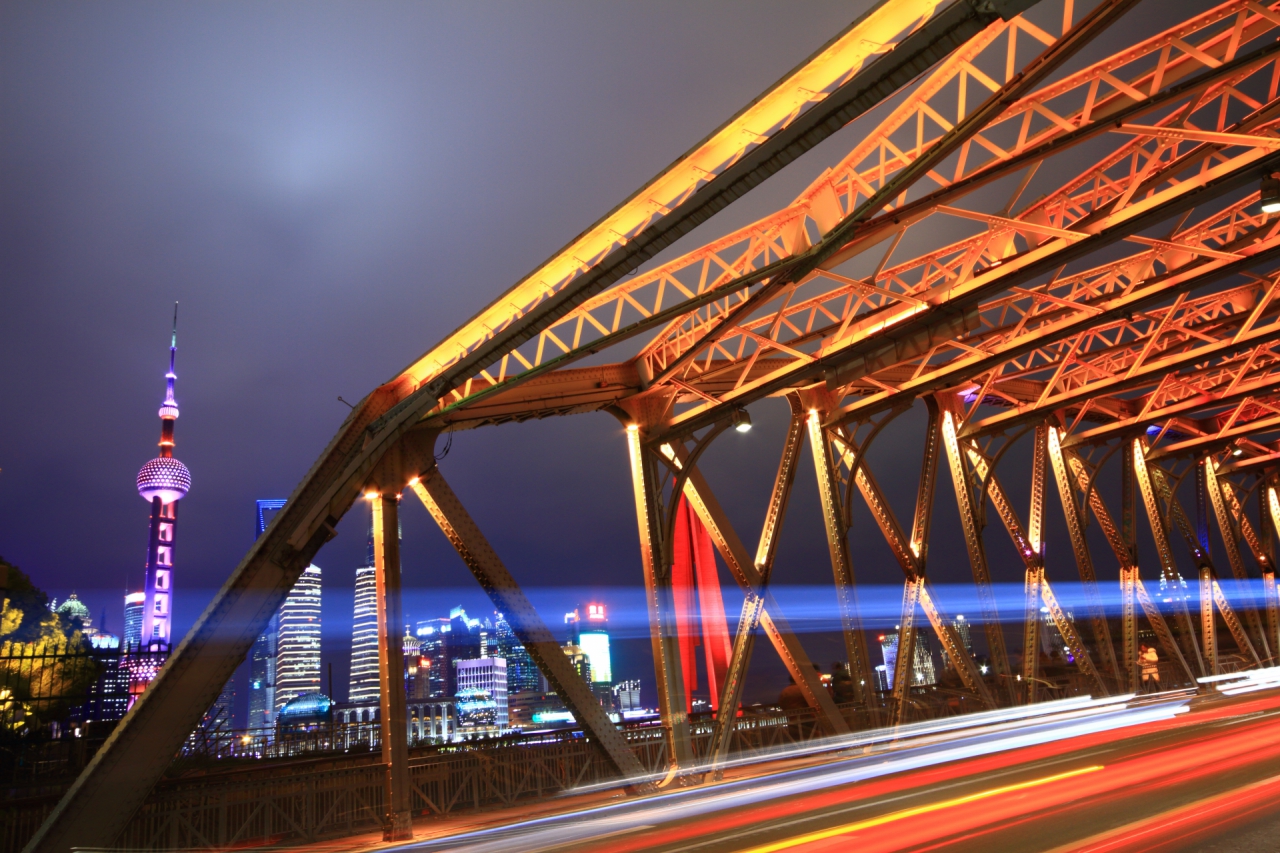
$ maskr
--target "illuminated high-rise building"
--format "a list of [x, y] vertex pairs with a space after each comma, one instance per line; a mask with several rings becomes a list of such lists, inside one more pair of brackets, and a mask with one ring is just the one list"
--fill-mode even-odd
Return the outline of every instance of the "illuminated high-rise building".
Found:
[[500, 734], [506, 731], [509, 721], [506, 666], [504, 659], [483, 657], [472, 659], [455, 660], [457, 691], [456, 695], [459, 730], [469, 733], [474, 732]]
[[[250, 666], [248, 728], [273, 733], [275, 726], [275, 697], [276, 667], [278, 650], [279, 610], [269, 621], [264, 631], [255, 642], [250, 653]], [[261, 536], [269, 523], [267, 513], [281, 511], [287, 502], [283, 499], [261, 499], [256, 501], [255, 514], [255, 539]]]
[[494, 656], [503, 658], [506, 662], [506, 671], [509, 694], [524, 692], [539, 692], [541, 687], [541, 676], [529, 653], [517, 637], [503, 614], [499, 612], [495, 614], [493, 634]]
[[[928, 636], [923, 628], [916, 628], [912, 664], [912, 686], [924, 686], [937, 684], [937, 676]], [[885, 667], [884, 673], [886, 689], [892, 689], [898, 653], [900, 626], [894, 626], [899, 629], [879, 636]]]
[[439, 699], [450, 697], [449, 688], [450, 682], [449, 671], [453, 669], [452, 660], [448, 653], [448, 641], [451, 631], [450, 621], [446, 619], [418, 621], [415, 636], [419, 643], [419, 678], [425, 680], [426, 698]]
[[289, 593], [278, 614], [279, 626], [278, 632], [274, 708], [277, 713], [287, 702], [304, 694], [321, 692], [321, 568], [313, 564], [305, 569]]
[[[174, 580], [173, 576], [178, 505], [191, 486], [191, 476], [186, 466], [173, 457], [175, 426], [179, 411], [175, 398], [175, 373], [177, 306], [175, 302], [169, 369], [166, 375], [166, 396], [159, 410], [162, 428], [159, 455], [143, 465], [136, 478], [138, 493], [151, 507], [140, 642], [141, 649], [163, 657], [171, 649]], [[130, 692], [137, 696], [155, 676], [154, 655], [153, 660], [135, 670]]]
[[580, 648], [582, 653], [590, 660], [591, 682], [598, 684], [612, 684], [611, 657], [607, 618], [605, 605], [597, 603], [589, 603], [567, 614], [564, 619], [569, 628], [570, 642]]
[[367, 564], [356, 571], [350, 673], [348, 702], [376, 702], [380, 697], [377, 625], [377, 588], [372, 539], [372, 531], [370, 531]]
[[276, 670], [278, 650], [279, 612], [273, 615], [266, 628], [252, 646], [250, 664], [250, 683], [248, 729], [274, 731], [275, 711]]
[[142, 591], [125, 594], [124, 603], [124, 629], [123, 642], [126, 650], [137, 650], [141, 644], [143, 618], [142, 613], [146, 595]]

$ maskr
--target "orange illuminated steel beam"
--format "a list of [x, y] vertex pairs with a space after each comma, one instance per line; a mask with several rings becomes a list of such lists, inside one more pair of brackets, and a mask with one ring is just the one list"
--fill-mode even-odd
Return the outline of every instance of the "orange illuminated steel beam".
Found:
[[[544, 330], [535, 348], [522, 355], [518, 348], [505, 357], [497, 377], [484, 373], [471, 379], [451, 397], [460, 401], [446, 406], [446, 413], [484, 402], [496, 389], [494, 383], [510, 382], [511, 371], [523, 365], [528, 376], [564, 364], [686, 313], [701, 310], [728, 311], [734, 290], [745, 287], [808, 243], [795, 244], [808, 217], [822, 233], [821, 205], [815, 207], [820, 180], [791, 207], [746, 229], [726, 236], [693, 253], [645, 275], [632, 278], [587, 302], [553, 329]], [[1228, 3], [1188, 24], [1178, 26], [1141, 49], [1121, 55], [1126, 61], [1146, 52], [1173, 49], [1170, 67], [1204, 67], [1206, 57], [1216, 63], [1215, 55], [1227, 60], [1205, 75], [1148, 98], [1145, 105], [1152, 106], [1202, 91], [1204, 86], [1232, 86], [1270, 61], [1274, 46], [1245, 57], [1234, 55], [1238, 46], [1272, 26], [1269, 18], [1251, 13], [1238, 3]], [[1194, 29], [1219, 20], [1237, 12], [1241, 38], [1227, 44], [1215, 35], [1192, 49], [1186, 62], [1175, 45]], [[1052, 125], [1036, 139], [1055, 129], [1061, 139], [1061, 124], [1083, 124], [1068, 141], [1074, 144], [1089, 135], [1112, 127], [1099, 119], [1095, 128], [1086, 119], [1111, 114], [1101, 103], [1113, 104], [1116, 98], [1100, 96], [1093, 110]], [[1105, 92], [1111, 86], [1119, 60], [1107, 60], [1073, 78], [1073, 85], [1095, 91], [1101, 81]], [[939, 200], [953, 198], [982, 184], [967, 177], [915, 204], [928, 211]], [[912, 301], [892, 286], [881, 289], [852, 282], [861, 288], [860, 300], [870, 298], [869, 306], [896, 300]], [[1037, 92], [1009, 112], [1014, 116], [1045, 112], [1045, 99]], [[979, 175], [998, 176], [1019, 165], [1020, 155], [1009, 159], [993, 158], [994, 163], [979, 170]], [[1135, 77], [1132, 84], [1156, 88], [1171, 77], [1164, 74], [1164, 79]], [[962, 75], [966, 64], [959, 62], [941, 67], [936, 74]], [[883, 139], [894, 123], [889, 122], [870, 138]], [[931, 108], [913, 101], [921, 117]], [[724, 297], [724, 308], [714, 307], [716, 297]], [[626, 316], [640, 317], [629, 325], [623, 321]], [[1102, 187], [1115, 186], [1115, 180], [1103, 180]], [[671, 298], [686, 300], [668, 308]], [[1115, 96], [1126, 102], [1132, 101], [1128, 94]], [[637, 374], [650, 375], [652, 370], [638, 370]], [[901, 212], [894, 210], [892, 217], [895, 223]], [[994, 27], [982, 36], [987, 40]]]
[[[923, 27], [942, 0], [883, 1], [745, 108], [411, 365], [400, 375], [417, 388], [427, 383], [437, 397], [469, 373], [483, 370], [550, 320], [629, 271], [820, 141], [993, 21], [1016, 14], [1033, 0], [1010, 0], [987, 5], [958, 0], [946, 8], [933, 28]], [[871, 70], [865, 82], [857, 76], [861, 70]]]

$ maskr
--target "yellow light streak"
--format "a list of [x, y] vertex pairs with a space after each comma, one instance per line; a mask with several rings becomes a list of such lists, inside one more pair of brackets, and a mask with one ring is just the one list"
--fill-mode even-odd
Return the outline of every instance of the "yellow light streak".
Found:
[[410, 366], [402, 373], [416, 385], [426, 381], [573, 279], [614, 249], [642, 232], [655, 217], [675, 208], [702, 184], [738, 160], [753, 147], [790, 124], [810, 102], [816, 102], [858, 70], [872, 57], [892, 49], [897, 38], [929, 17], [941, 0], [891, 0], [878, 6], [662, 172]]
[[862, 830], [900, 821], [912, 817], [978, 801], [1013, 792], [1041, 786], [1105, 769], [1103, 765], [1095, 765], [1029, 781], [990, 789], [980, 792], [940, 802], [908, 809], [800, 836], [783, 841], [751, 848], [740, 853], [772, 853]]

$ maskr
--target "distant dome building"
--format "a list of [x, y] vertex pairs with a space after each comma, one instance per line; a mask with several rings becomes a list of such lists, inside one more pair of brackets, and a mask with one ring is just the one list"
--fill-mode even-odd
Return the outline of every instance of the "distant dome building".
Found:
[[55, 612], [69, 621], [78, 619], [85, 630], [92, 626], [92, 622], [89, 609], [79, 600], [74, 592], [62, 604], [58, 605]]
[[278, 713], [276, 720], [277, 730], [279, 734], [298, 733], [312, 731], [321, 726], [327, 726], [332, 722], [334, 702], [322, 693], [314, 692], [301, 695], [285, 703]]

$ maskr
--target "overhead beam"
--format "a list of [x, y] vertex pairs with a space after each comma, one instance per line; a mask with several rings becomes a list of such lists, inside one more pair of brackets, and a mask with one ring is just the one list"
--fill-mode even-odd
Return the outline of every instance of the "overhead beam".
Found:
[[[898, 0], [880, 3], [789, 75], [469, 321], [402, 372], [434, 399], [481, 371], [594, 294], [631, 271], [771, 175], [887, 97], [992, 22], [1014, 17], [1035, 0], [958, 0], [931, 17], [938, 0]], [[761, 130], [787, 121], [798, 102], [812, 105], [765, 139]], [[922, 17], [928, 19], [900, 40], [899, 36]], [[658, 198], [662, 215], [656, 216], [651, 197]], [[879, 53], [876, 59], [857, 70], [873, 54]], [[882, 46], [893, 43], [893, 49], [880, 53]], [[586, 258], [590, 267], [579, 273]]]

